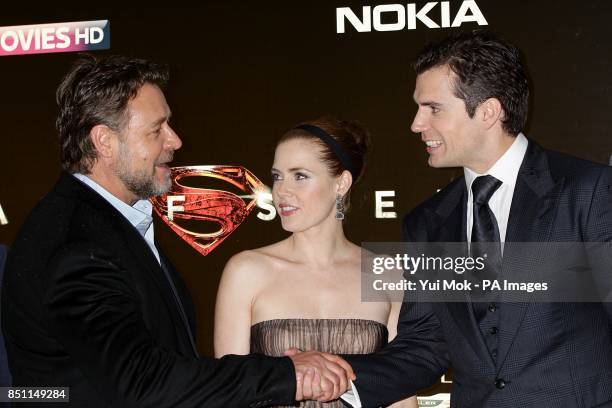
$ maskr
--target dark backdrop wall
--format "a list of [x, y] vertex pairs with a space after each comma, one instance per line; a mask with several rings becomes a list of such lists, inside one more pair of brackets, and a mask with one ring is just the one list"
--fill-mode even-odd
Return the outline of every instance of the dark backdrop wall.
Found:
[[[359, 120], [372, 130], [374, 145], [365, 179], [353, 194], [353, 208], [346, 225], [349, 237], [355, 242], [400, 240], [400, 216], [461, 173], [461, 169], [430, 169], [422, 142], [409, 129], [416, 108], [411, 99], [415, 77], [410, 65], [413, 58], [426, 42], [454, 31], [478, 28], [476, 23], [465, 23], [457, 28], [429, 28], [417, 21], [417, 29], [386, 32], [358, 32], [348, 24], [346, 34], [336, 34], [336, 7], [349, 7], [361, 17], [362, 6], [376, 7], [384, 2], [345, 2], [337, 1], [202, 2], [191, 8], [109, 7], [74, 9], [3, 7], [0, 26], [109, 19], [111, 34], [111, 49], [94, 54], [127, 54], [168, 64], [173, 75], [166, 94], [173, 113], [173, 126], [185, 143], [175, 157], [174, 165], [213, 164], [237, 164], [245, 166], [267, 184], [276, 139], [295, 123], [327, 113], [343, 118]], [[523, 49], [533, 87], [530, 119], [525, 133], [544, 146], [605, 164], [612, 153], [612, 140], [608, 134], [612, 126], [612, 49], [611, 3], [603, 0], [539, 2], [476, 0], [477, 6], [493, 30]], [[56, 85], [77, 57], [74, 53], [0, 57], [2, 134], [0, 170], [0, 204], [10, 223], [0, 227], [0, 243], [10, 244], [28, 212], [53, 184], [60, 173], [54, 127], [56, 111], [54, 96]], [[278, 221], [262, 222], [253, 213], [222, 245], [203, 258], [156, 218], [156, 236], [190, 288], [198, 311], [198, 340], [201, 353], [212, 354], [212, 325], [216, 289], [225, 261], [238, 251], [271, 243], [285, 236]], [[377, 219], [374, 215], [375, 190], [394, 190], [397, 219]], [[451, 21], [463, 1], [450, 1]], [[427, 15], [440, 23], [440, 3]], [[386, 14], [382, 22], [393, 22], [393, 15]], [[427, 2], [415, 1], [417, 10]]]

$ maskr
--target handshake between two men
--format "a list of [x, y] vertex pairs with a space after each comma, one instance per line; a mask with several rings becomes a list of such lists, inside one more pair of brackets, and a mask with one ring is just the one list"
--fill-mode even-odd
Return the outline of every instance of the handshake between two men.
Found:
[[332, 354], [314, 351], [301, 352], [299, 349], [291, 348], [285, 352], [285, 355], [291, 358], [295, 368], [296, 378], [296, 400], [316, 400], [324, 402], [337, 399], [348, 390], [349, 385], [349, 381], [357, 379], [352, 368], [345, 360], [338, 356]]

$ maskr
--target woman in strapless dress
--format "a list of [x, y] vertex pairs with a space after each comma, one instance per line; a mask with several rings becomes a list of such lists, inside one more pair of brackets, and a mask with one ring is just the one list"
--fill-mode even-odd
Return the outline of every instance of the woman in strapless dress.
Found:
[[[372, 353], [383, 347], [395, 334], [400, 304], [389, 301], [361, 302], [361, 248], [346, 239], [343, 229], [343, 218], [348, 208], [351, 188], [362, 176], [369, 137], [366, 130], [355, 123], [324, 117], [298, 125], [285, 133], [277, 144], [272, 171], [272, 196], [284, 230], [293, 233], [286, 239], [268, 246], [239, 253], [230, 259], [225, 267], [218, 292], [215, 319], [215, 355], [259, 353], [280, 357], [288, 349], [315, 350], [336, 354]], [[338, 400], [326, 403], [311, 401], [302, 402], [299, 407], [343, 407], [342, 401]], [[417, 408], [416, 396], [391, 406]]]

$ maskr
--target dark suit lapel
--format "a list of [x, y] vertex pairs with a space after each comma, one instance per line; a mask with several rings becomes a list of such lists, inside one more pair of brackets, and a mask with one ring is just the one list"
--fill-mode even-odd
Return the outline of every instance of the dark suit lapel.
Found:
[[[545, 152], [533, 141], [529, 140], [529, 145], [518, 175], [513, 196], [506, 234], [506, 243], [517, 242], [525, 243], [532, 242], [548, 242], [556, 210], [556, 197], [563, 184], [563, 180], [552, 180]], [[529, 305], [525, 302], [503, 303], [500, 309], [500, 326], [505, 334], [499, 337], [498, 352], [499, 367], [501, 367], [519, 329]], [[507, 243], [504, 248], [503, 263], [500, 279], [513, 279], [513, 271], [524, 270], [526, 258], [537, 263], [537, 246], [532, 246], [532, 253], [525, 253], [525, 246], [519, 249]]]
[[467, 193], [463, 179], [461, 177], [461, 181], [454, 186], [453, 191], [449, 192], [448, 196], [441, 202], [436, 212], [438, 219], [436, 223], [440, 229], [435, 235], [435, 242], [466, 242], [466, 226], [463, 220], [466, 214], [467, 198]]
[[[186, 334], [191, 332], [185, 327], [171, 289], [162, 269], [155, 256], [146, 242], [140, 234], [121, 213], [96, 192], [87, 185], [81, 182], [71, 175], [63, 173], [58, 184], [59, 192], [63, 194], [75, 195], [97, 209], [116, 225], [121, 232], [108, 244], [118, 248], [114, 253], [125, 253], [126, 249], [137, 263], [146, 270], [157, 286], [167, 308], [174, 317], [174, 324], [178, 339], [185, 339]], [[193, 339], [189, 339], [185, 346], [185, 350], [192, 349]]]
[[158, 245], [156, 245], [162, 263], [165, 265], [177, 291], [178, 296], [187, 318], [189, 326], [191, 329], [192, 333], [195, 333], [195, 317], [193, 312], [194, 308], [189, 291], [188, 290], [183, 281], [172, 265], [168, 258]]
[[[189, 343], [184, 346], [188, 349], [192, 349], [197, 357], [197, 353], [192, 335], [191, 327], [186, 327], [190, 323], [181, 317], [181, 311], [177, 302], [182, 302], [179, 295], [175, 300], [170, 283], [151, 249], [143, 238], [133, 226], [126, 221], [120, 223], [125, 233], [126, 241], [131, 253], [136, 257], [141, 265], [145, 266], [151, 277], [156, 284], [168, 308], [174, 316], [174, 323], [179, 339], [183, 339], [187, 337]], [[169, 279], [174, 279], [170, 275]]]
[[[467, 190], [464, 178], [460, 177], [452, 187], [448, 194], [440, 204], [436, 210], [436, 215], [437, 219], [433, 224], [437, 226], [440, 230], [435, 231], [433, 241], [446, 243], [461, 242], [466, 244], [464, 250], [467, 254], [467, 235], [466, 231], [467, 209]], [[469, 296], [465, 294], [461, 301], [444, 303], [450, 314], [456, 322], [457, 326], [474, 351], [482, 361], [488, 361], [493, 364], [492, 360], [474, 317]]]
[[550, 171], [546, 155], [542, 148], [530, 140], [526, 154], [519, 171], [513, 196], [505, 241], [512, 242], [542, 242], [548, 239], [552, 225], [551, 221], [556, 207], [556, 194], [562, 185], [563, 180], [553, 180]]
[[193, 306], [191, 302], [191, 298], [188, 293], [187, 289], [167, 258], [159, 248], [157, 247], [163, 269], [166, 275], [171, 282], [176, 298], [175, 304], [179, 307], [181, 316], [185, 326], [189, 340], [196, 357], [199, 356], [196, 343], [194, 318], [193, 311]]

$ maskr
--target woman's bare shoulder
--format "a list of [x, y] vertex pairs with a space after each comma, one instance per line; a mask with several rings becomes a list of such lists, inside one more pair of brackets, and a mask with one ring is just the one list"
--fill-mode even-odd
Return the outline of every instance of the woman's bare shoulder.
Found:
[[228, 274], [240, 277], [245, 277], [261, 279], [263, 277], [278, 268], [281, 263], [288, 261], [282, 255], [283, 241], [263, 247], [243, 251], [231, 257], [226, 264], [224, 271], [224, 275]]

